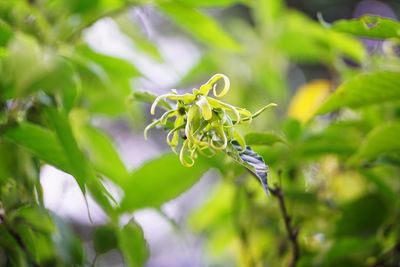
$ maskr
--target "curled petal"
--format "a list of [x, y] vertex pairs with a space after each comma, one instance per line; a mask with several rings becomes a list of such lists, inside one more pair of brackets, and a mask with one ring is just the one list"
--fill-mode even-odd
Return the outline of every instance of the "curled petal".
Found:
[[[229, 90], [230, 84], [229, 78], [223, 74], [216, 74], [210, 78], [207, 83], [206, 83], [200, 87], [199, 92], [204, 95], [208, 95], [209, 91], [212, 89], [213, 89], [213, 93], [215, 97], [221, 97], [225, 95]], [[220, 93], [217, 92], [217, 82], [221, 79], [225, 80], [224, 81], [224, 86]]]
[[220, 101], [212, 98], [211, 97], [207, 97], [207, 99], [212, 106], [215, 107], [221, 108], [223, 109], [230, 110], [235, 116], [234, 124], [237, 124], [240, 120], [241, 118], [239, 112], [236, 107], [233, 106]]
[[175, 110], [170, 110], [166, 112], [160, 117], [159, 121], [160, 119], [161, 124], [166, 124], [167, 120], [172, 117], [177, 115], [178, 112]]
[[238, 152], [242, 152], [246, 150], [246, 144], [245, 140], [239, 132], [234, 129], [233, 130], [233, 134], [234, 138], [239, 144], [241, 148], [241, 151]]
[[144, 137], [146, 141], [147, 139], [147, 132], [152, 128], [156, 126], [161, 123], [160, 119], [153, 121], [152, 123], [147, 126], [144, 130]]
[[193, 126], [192, 125], [193, 121], [197, 115], [198, 108], [196, 108], [198, 107], [194, 105], [190, 107], [187, 114], [185, 130], [185, 134], [187, 138], [190, 142], [195, 143], [195, 140], [194, 135], [192, 129]]
[[210, 105], [206, 97], [200, 95], [198, 101], [196, 101], [196, 105], [200, 108], [203, 118], [208, 121], [209, 120], [212, 118], [212, 110]]
[[[220, 139], [221, 140], [215, 140], [214, 136], [212, 137], [210, 141], [210, 145], [213, 149], [218, 150], [222, 150], [226, 148], [228, 140], [224, 131], [223, 126], [218, 126], [214, 128], [216, 135], [214, 135]], [[217, 143], [219, 142], [223, 144], [222, 145], [218, 145]]]
[[173, 96], [176, 94], [163, 94], [165, 95], [161, 95], [156, 98], [153, 103], [150, 110], [150, 112], [153, 116], [155, 113], [155, 109], [159, 102], [162, 100], [171, 96]]
[[189, 141], [187, 138], [183, 143], [182, 147], [180, 151], [179, 158], [182, 165], [186, 167], [190, 167], [194, 165], [193, 151], [189, 150], [188, 143], [189, 145]]

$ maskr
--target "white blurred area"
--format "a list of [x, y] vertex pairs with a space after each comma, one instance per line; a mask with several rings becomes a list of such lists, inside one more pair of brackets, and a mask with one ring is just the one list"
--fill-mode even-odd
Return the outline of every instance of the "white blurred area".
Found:
[[[137, 50], [131, 40], [122, 34], [113, 20], [109, 18], [102, 19], [85, 32], [85, 38], [88, 44], [99, 52], [126, 59], [142, 71], [145, 77], [132, 82], [136, 90], [149, 90], [159, 94], [168, 90], [197, 62], [201, 55], [200, 50], [189, 40], [176, 35], [167, 36], [157, 31], [157, 23], [163, 23], [151, 8], [142, 9], [136, 8], [131, 10], [132, 19], [141, 26], [152, 42], [156, 43], [163, 58], [164, 62], [158, 62]], [[133, 214], [136, 221], [142, 226], [151, 251], [151, 257], [147, 265], [160, 267], [175, 266], [203, 266], [201, 258], [201, 249], [198, 242], [182, 224], [179, 231], [166, 219], [165, 215], [176, 223], [183, 222], [188, 213], [205, 198], [204, 192], [216, 182], [215, 175], [210, 174], [206, 176], [190, 190], [177, 199], [165, 204], [163, 208], [164, 216], [152, 209], [146, 209]], [[43, 187], [45, 206], [58, 215], [74, 224], [93, 226], [106, 223], [107, 217], [89, 195], [86, 202], [80, 189], [72, 176], [50, 166], [43, 166], [41, 173], [41, 182]], [[150, 140], [145, 141], [142, 132], [135, 132], [126, 127], [120, 127], [116, 130], [110, 129], [122, 158], [129, 170], [139, 167], [143, 162], [162, 153], [163, 149]], [[122, 262], [104, 259], [103, 264], [100, 258], [98, 266], [122, 266]], [[118, 199], [118, 189], [108, 186], [111, 193]]]

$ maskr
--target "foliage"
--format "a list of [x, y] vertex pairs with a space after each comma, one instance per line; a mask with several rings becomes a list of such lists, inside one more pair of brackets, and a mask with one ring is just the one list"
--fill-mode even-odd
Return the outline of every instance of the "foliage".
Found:
[[[85, 1], [41, 0], [0, 1], [0, 266], [89, 266], [97, 256], [116, 250], [122, 255], [127, 266], [143, 266], [149, 256], [148, 247], [140, 225], [133, 219], [125, 221], [127, 214], [145, 207], [159, 209], [166, 202], [188, 190], [210, 168], [218, 168], [220, 179], [206, 203], [192, 213], [189, 223], [194, 232], [205, 235], [209, 266], [232, 264], [244, 266], [397, 266], [400, 260], [400, 209], [398, 195], [400, 191], [399, 98], [400, 61], [397, 52], [400, 24], [395, 20], [369, 16], [322, 25], [298, 11], [287, 9], [282, 1], [189, 0], [164, 1], [96, 0]], [[215, 117], [212, 111], [233, 113], [234, 117], [224, 115], [227, 123], [240, 122], [252, 116], [248, 111], [272, 101], [280, 105], [275, 109], [266, 110], [252, 125], [242, 125], [238, 129], [245, 137], [211, 126], [219, 139], [209, 136], [207, 145], [219, 146], [225, 135], [239, 142], [230, 144], [237, 148], [232, 158], [217, 154], [213, 159], [199, 157], [192, 168], [183, 167], [175, 155], [168, 153], [145, 162], [133, 171], [126, 167], [110, 133], [95, 123], [98, 118], [141, 124], [140, 102], [152, 103], [156, 98], [150, 93], [140, 92], [131, 79], [144, 78], [143, 69], [123, 59], [101, 53], [89, 45], [84, 32], [104, 17], [111, 19], [145, 57], [165, 61], [156, 44], [126, 18], [131, 9], [150, 5], [163, 15], [175, 32], [195, 44], [202, 56], [175, 86], [182, 88], [194, 87], [214, 73], [224, 73], [230, 77], [234, 88], [226, 104], [207, 95], [215, 80], [225, 76], [216, 76], [192, 94], [167, 94], [170, 100], [183, 100], [185, 112], [170, 129], [176, 129], [185, 118], [188, 126], [192, 125], [188, 108], [196, 110], [196, 123]], [[107, 215], [107, 221], [101, 226], [92, 225], [91, 239], [96, 257], [91, 257], [90, 251], [67, 221], [45, 207], [40, 179], [41, 169], [47, 164], [72, 175], [85, 197], [91, 196]], [[294, 93], [289, 86], [291, 68], [297, 68], [308, 75], [310, 64], [325, 70], [324, 82], [305, 80], [306, 85]], [[270, 170], [271, 197], [266, 197], [259, 183], [246, 171], [266, 173], [262, 157]], [[382, 42], [382, 50], [370, 54], [358, 37], [374, 38]], [[189, 126], [185, 152], [198, 152], [198, 137]], [[233, 6], [246, 11], [251, 18], [223, 16], [224, 10]], [[173, 130], [168, 141], [173, 148], [177, 147], [178, 132]], [[122, 194], [114, 196], [105, 184], [113, 184]], [[160, 101], [161, 106], [170, 110], [168, 101]], [[180, 105], [167, 115], [178, 115]], [[155, 124], [167, 124], [164, 119]], [[250, 155], [253, 161], [245, 160]]]

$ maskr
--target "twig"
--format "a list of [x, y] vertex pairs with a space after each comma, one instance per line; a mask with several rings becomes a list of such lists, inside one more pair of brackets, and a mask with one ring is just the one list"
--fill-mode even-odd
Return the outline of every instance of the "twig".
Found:
[[297, 237], [298, 237], [299, 230], [292, 225], [292, 220], [287, 211], [287, 210], [283, 193], [281, 187], [277, 186], [274, 187], [276, 188], [270, 188], [269, 190], [273, 196], [277, 198], [279, 202], [280, 210], [284, 220], [285, 226], [288, 236], [288, 238], [291, 244], [292, 248], [292, 258], [288, 266], [291, 267], [295, 267], [300, 257], [300, 249]]

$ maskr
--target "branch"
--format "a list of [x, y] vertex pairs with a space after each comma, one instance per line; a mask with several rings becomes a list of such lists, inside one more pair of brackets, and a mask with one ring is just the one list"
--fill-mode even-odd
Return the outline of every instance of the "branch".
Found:
[[283, 193], [281, 187], [277, 186], [274, 187], [276, 188], [270, 188], [269, 190], [273, 196], [277, 198], [279, 203], [281, 214], [284, 220], [285, 226], [288, 236], [288, 238], [291, 244], [292, 248], [292, 258], [288, 266], [291, 267], [295, 267], [300, 257], [300, 249], [297, 237], [298, 237], [299, 230], [292, 225], [292, 220], [287, 211], [287, 210]]

